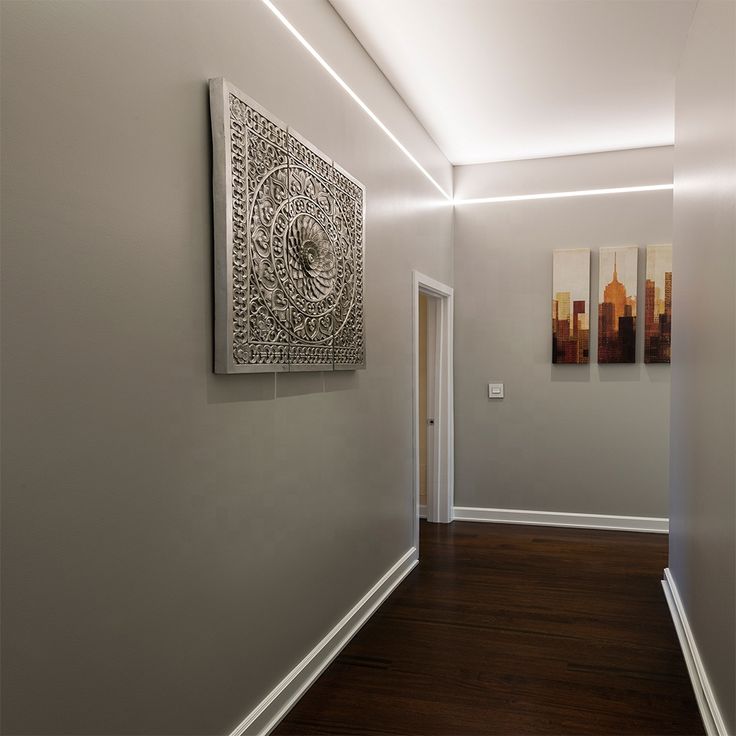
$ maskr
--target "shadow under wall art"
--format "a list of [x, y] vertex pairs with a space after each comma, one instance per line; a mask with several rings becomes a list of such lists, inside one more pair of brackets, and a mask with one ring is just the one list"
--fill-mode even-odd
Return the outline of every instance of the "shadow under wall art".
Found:
[[599, 303], [598, 326], [598, 363], [634, 363], [636, 347], [637, 287], [638, 247], [634, 246], [600, 248], [599, 254]]
[[645, 292], [645, 363], [670, 363], [671, 353], [672, 285], [672, 245], [649, 245], [647, 249]]
[[213, 143], [213, 179], [215, 246], [215, 373], [234, 373], [296, 371], [351, 370], [365, 367], [363, 300], [363, 271], [364, 187], [330, 159], [224, 79], [209, 80]]
[[587, 364], [589, 360], [589, 331], [590, 249], [553, 250], [552, 345], [552, 362], [560, 364]]

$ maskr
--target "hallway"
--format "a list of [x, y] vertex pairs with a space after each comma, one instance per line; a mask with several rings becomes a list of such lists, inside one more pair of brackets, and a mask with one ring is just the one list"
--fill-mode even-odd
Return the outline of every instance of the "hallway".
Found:
[[0, 622], [0, 736], [358, 736], [736, 736], [736, 0], [0, 0]]
[[704, 731], [660, 583], [661, 572], [667, 563], [667, 539], [664, 535], [460, 522], [445, 526], [421, 523], [421, 563], [338, 657], [274, 732], [281, 735], [332, 734], [674, 734], [692, 736]]

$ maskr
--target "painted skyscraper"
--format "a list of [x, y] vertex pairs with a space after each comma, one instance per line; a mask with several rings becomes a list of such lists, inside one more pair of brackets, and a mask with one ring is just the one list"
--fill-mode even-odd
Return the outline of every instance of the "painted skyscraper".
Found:
[[635, 363], [636, 345], [637, 285], [638, 251], [636, 246], [601, 248], [599, 254], [599, 276], [598, 363]]

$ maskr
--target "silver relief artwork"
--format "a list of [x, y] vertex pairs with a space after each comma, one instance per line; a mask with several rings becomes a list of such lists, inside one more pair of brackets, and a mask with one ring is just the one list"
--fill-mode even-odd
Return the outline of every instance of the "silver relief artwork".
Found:
[[364, 187], [327, 157], [224, 79], [209, 80], [213, 139], [213, 170], [215, 241], [215, 373], [232, 373], [322, 370], [351, 370], [365, 367], [363, 300], [363, 267]]

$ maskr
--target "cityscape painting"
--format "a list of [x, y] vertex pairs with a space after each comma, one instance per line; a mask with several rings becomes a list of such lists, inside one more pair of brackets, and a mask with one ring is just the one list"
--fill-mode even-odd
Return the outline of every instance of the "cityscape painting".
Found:
[[638, 255], [638, 247], [634, 246], [600, 248], [599, 254], [599, 303], [598, 326], [598, 363], [634, 363], [636, 347], [637, 285]]
[[645, 292], [645, 330], [644, 359], [646, 363], [670, 363], [672, 299], [672, 245], [649, 245], [647, 249]]
[[590, 282], [590, 249], [567, 249], [553, 251], [553, 285], [552, 318], [553, 337], [552, 362], [559, 364], [587, 364], [589, 360], [590, 313], [589, 306]]

